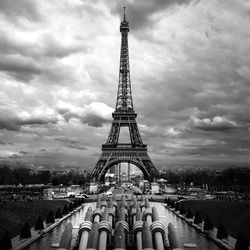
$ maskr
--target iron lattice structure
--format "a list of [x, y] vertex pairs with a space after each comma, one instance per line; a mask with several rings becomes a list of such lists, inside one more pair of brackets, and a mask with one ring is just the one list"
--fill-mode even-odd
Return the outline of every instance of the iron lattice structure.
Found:
[[[129, 59], [128, 39], [129, 25], [126, 19], [125, 12], [124, 13], [124, 18], [120, 25], [121, 39], [120, 65], [118, 91], [117, 95], [116, 108], [112, 114], [113, 120], [110, 132], [106, 143], [102, 145], [102, 153], [95, 167], [92, 172], [92, 177], [98, 182], [104, 182], [104, 177], [109, 168], [121, 162], [128, 162], [137, 166], [143, 173], [145, 179], [151, 180], [156, 176], [158, 172], [154, 166], [150, 158], [147, 153], [147, 145], [143, 144], [137, 124], [136, 119], [137, 115], [134, 110], [132, 97], [130, 76]], [[131, 143], [119, 143], [118, 141], [121, 127], [128, 127]]]

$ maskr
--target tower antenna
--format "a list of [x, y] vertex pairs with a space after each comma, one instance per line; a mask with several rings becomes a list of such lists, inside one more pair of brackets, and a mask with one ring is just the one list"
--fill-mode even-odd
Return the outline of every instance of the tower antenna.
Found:
[[124, 20], [122, 21], [126, 21], [126, 15], [125, 10], [126, 12], [126, 7], [125, 6], [123, 7], [124, 11]]

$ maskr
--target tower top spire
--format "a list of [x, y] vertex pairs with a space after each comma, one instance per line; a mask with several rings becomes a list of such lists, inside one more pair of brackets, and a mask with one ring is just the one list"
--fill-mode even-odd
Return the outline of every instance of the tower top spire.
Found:
[[123, 7], [124, 11], [124, 16], [123, 21], [126, 21], [126, 7], [125, 6]]
[[126, 19], [126, 8], [124, 5], [123, 10], [124, 8], [123, 16], [123, 20], [121, 22], [120, 27], [120, 31], [123, 32], [129, 32], [129, 23]]

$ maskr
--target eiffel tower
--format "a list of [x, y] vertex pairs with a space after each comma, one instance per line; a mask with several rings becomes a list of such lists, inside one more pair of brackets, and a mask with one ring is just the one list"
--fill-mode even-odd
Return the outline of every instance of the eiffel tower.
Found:
[[[109, 168], [122, 162], [130, 163], [136, 165], [143, 173], [145, 179], [152, 180], [158, 173], [147, 153], [147, 145], [143, 144], [137, 124], [136, 119], [137, 115], [134, 110], [132, 98], [130, 76], [129, 59], [128, 40], [129, 24], [126, 18], [124, 6], [124, 15], [123, 20], [120, 25], [121, 39], [120, 65], [118, 91], [116, 105], [116, 109], [112, 114], [113, 120], [110, 132], [106, 143], [102, 145], [102, 153], [95, 167], [92, 172], [92, 178], [99, 182], [104, 182], [104, 177]], [[126, 127], [129, 129], [130, 143], [119, 143], [118, 141], [121, 127]]]

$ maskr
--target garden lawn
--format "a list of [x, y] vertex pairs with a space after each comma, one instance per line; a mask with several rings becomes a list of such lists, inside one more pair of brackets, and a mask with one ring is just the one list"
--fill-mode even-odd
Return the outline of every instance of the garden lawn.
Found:
[[0, 205], [0, 241], [2, 238], [2, 236], [6, 230], [8, 230], [11, 238], [17, 236], [21, 231], [23, 226], [26, 221], [29, 223], [30, 227], [34, 226], [39, 215], [43, 218], [43, 221], [45, 221], [50, 210], [52, 210], [55, 216], [56, 209], [57, 210], [59, 206], [62, 210], [65, 204], [69, 205], [69, 200], [44, 200], [38, 201], [31, 201], [33, 202], [22, 201], [2, 203]]
[[189, 200], [185, 201], [180, 202], [185, 206], [186, 210], [189, 206], [194, 215], [197, 210], [204, 220], [207, 214], [209, 216], [214, 226], [218, 228], [219, 224], [222, 222], [227, 231], [229, 235], [234, 236], [232, 237], [237, 238], [240, 230], [242, 230], [246, 240], [248, 241], [248, 244], [250, 244], [250, 202], [238, 201], [230, 201], [232, 202], [227, 201], [207, 200]]

